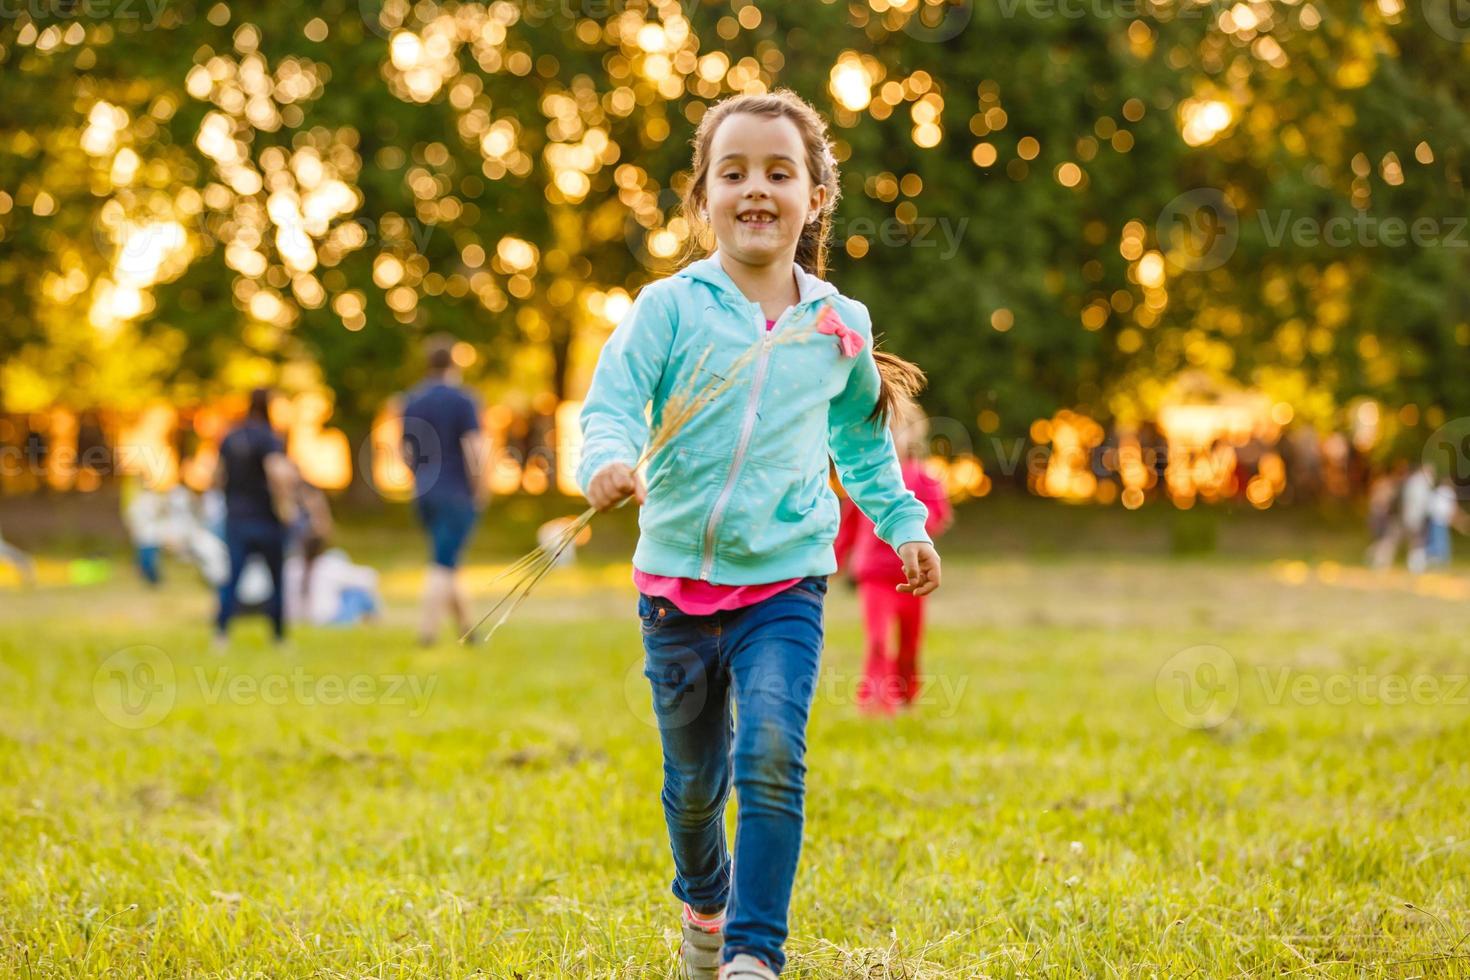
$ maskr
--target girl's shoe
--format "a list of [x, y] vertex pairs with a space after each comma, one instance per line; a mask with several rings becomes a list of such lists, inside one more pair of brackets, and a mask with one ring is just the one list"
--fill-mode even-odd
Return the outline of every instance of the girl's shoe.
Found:
[[681, 919], [683, 937], [679, 952], [683, 979], [688, 980], [718, 980], [723, 936], [724, 914], [713, 920], [696, 918], [691, 907], [686, 902]]
[[778, 980], [778, 975], [763, 961], [748, 954], [739, 954], [721, 968], [718, 975], [718, 980]]

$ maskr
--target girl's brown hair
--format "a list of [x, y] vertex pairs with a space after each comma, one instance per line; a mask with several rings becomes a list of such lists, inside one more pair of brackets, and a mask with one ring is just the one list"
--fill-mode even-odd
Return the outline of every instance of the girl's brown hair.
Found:
[[[691, 228], [683, 260], [693, 259], [710, 236], [710, 225], [706, 217], [710, 152], [717, 127], [727, 118], [738, 113], [791, 120], [799, 132], [805, 149], [805, 170], [813, 185], [825, 187], [827, 192], [816, 220], [804, 223], [795, 252], [795, 262], [812, 275], [825, 278], [832, 219], [840, 193], [838, 168], [825, 121], [811, 104], [789, 89], [778, 89], [772, 92], [733, 96], [714, 105], [704, 113], [694, 135], [692, 173], [682, 196], [681, 213]], [[889, 419], [915, 405], [915, 397], [927, 381], [922, 370], [912, 363], [887, 352], [874, 349], [873, 355], [880, 371], [880, 392], [867, 421], [886, 424]]]
[[926, 375], [917, 365], [886, 351], [874, 348], [873, 354], [880, 375], [880, 388], [877, 401], [867, 420], [876, 423], [887, 424], [894, 418], [901, 420], [911, 419], [919, 413], [917, 397], [927, 383]]

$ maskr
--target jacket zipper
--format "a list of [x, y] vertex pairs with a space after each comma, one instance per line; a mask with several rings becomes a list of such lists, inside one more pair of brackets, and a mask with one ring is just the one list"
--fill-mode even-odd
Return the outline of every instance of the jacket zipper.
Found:
[[756, 323], [762, 334], [762, 348], [758, 358], [741, 432], [726, 481], [710, 514], [704, 536], [704, 550], [700, 578], [708, 583], [713, 568], [715, 531], [735, 485], [753, 430], [759, 397], [764, 382], [774, 334], [799, 307], [800, 303], [784, 312], [771, 329], [765, 330], [763, 311], [756, 309]]

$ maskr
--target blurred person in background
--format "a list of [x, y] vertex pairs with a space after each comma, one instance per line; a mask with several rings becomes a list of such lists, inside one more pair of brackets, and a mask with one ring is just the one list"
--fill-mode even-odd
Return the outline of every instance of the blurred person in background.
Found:
[[376, 620], [381, 608], [378, 572], [371, 567], [354, 563], [341, 547], [328, 547], [311, 563], [309, 592], [304, 586], [305, 564], [303, 553], [295, 552], [287, 557], [284, 565], [286, 586], [286, 619], [324, 626], [353, 625]]
[[135, 564], [142, 578], [149, 586], [156, 587], [161, 583], [162, 573], [161, 563], [167, 528], [169, 503], [166, 495], [142, 476], [130, 475], [124, 479], [121, 495], [123, 521], [134, 550]]
[[1288, 491], [1293, 501], [1306, 502], [1318, 500], [1323, 490], [1323, 469], [1322, 448], [1317, 432], [1310, 426], [1298, 425], [1281, 442], [1281, 451], [1288, 475]]
[[1399, 494], [1401, 528], [1407, 547], [1407, 565], [1410, 572], [1417, 573], [1424, 571], [1426, 564], [1425, 550], [1428, 532], [1430, 507], [1435, 491], [1437, 475], [1432, 463], [1422, 463], [1405, 479]]
[[221, 591], [216, 627], [216, 647], [227, 645], [229, 623], [234, 614], [240, 578], [251, 555], [260, 555], [269, 573], [273, 589], [265, 607], [272, 624], [274, 640], [279, 644], [285, 640], [283, 566], [287, 526], [296, 519], [297, 470], [286, 456], [284, 444], [272, 428], [269, 417], [270, 391], [258, 388], [251, 393], [247, 418], [221, 441], [215, 480], [225, 499], [224, 535], [229, 557], [229, 575]]
[[1370, 542], [1367, 552], [1368, 565], [1377, 569], [1385, 568], [1392, 564], [1403, 531], [1400, 519], [1400, 501], [1402, 488], [1408, 471], [1407, 463], [1400, 460], [1389, 471], [1376, 476], [1368, 486], [1368, 527]]
[[309, 602], [313, 568], [317, 559], [326, 551], [333, 527], [329, 501], [322, 490], [305, 479], [296, 465], [291, 463], [295, 476], [296, 516], [288, 531], [288, 550], [298, 554], [301, 560], [300, 597], [304, 605]]
[[1463, 534], [1470, 534], [1470, 518], [1460, 509], [1458, 501], [1458, 489], [1452, 478], [1445, 476], [1434, 490], [1428, 504], [1425, 554], [1426, 566], [1447, 566], [1452, 558], [1451, 531], [1456, 530]]
[[34, 567], [34, 563], [28, 554], [17, 547], [5, 541], [3, 534], [0, 534], [0, 559], [15, 568], [23, 585], [30, 587], [34, 586], [36, 581]]
[[[925, 597], [896, 591], [895, 587], [906, 582], [901, 558], [877, 537], [873, 523], [850, 498], [846, 497], [834, 546], [839, 572], [846, 571], [857, 583], [864, 614], [866, 649], [864, 673], [858, 688], [858, 705], [865, 713], [888, 714], [914, 703], [920, 688], [918, 661], [922, 637]], [[936, 538], [952, 524], [952, 510], [942, 484], [927, 472], [923, 458], [928, 420], [913, 399], [906, 396], [897, 402], [890, 426], [904, 484], [928, 509], [925, 531]]]
[[485, 501], [485, 445], [477, 403], [460, 384], [460, 373], [453, 357], [454, 339], [443, 334], [429, 339], [426, 376], [420, 384], [407, 393], [402, 413], [404, 458], [415, 479], [415, 510], [429, 540], [430, 561], [421, 607], [419, 642], [426, 647], [436, 642], [444, 614], [452, 615], [461, 635], [471, 627], [468, 603], [458, 580], [457, 568]]
[[376, 619], [381, 606], [377, 572], [370, 567], [354, 564], [342, 547], [330, 547], [334, 525], [326, 492], [305, 479], [293, 464], [296, 475], [296, 517], [288, 529], [288, 553], [284, 563], [285, 611], [287, 620], [308, 622], [314, 625], [350, 625]]
[[227, 551], [221, 536], [224, 530], [212, 530], [200, 515], [203, 498], [183, 484], [177, 484], [166, 491], [157, 488], [157, 483], [146, 476], [130, 475], [124, 479], [122, 491], [122, 512], [124, 524], [135, 551], [135, 560], [140, 573], [149, 585], [158, 586], [162, 579], [162, 558], [166, 553], [194, 567], [213, 588], [220, 589], [227, 577]]
[[171, 510], [176, 518], [175, 541], [171, 545], [182, 559], [197, 569], [204, 582], [220, 597], [229, 578], [229, 553], [224, 537], [224, 502], [222, 492], [212, 488], [197, 495], [182, 484], [170, 491]]

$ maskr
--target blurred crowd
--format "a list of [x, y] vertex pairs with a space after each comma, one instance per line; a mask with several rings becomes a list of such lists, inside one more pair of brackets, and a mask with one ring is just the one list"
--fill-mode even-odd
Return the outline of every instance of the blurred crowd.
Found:
[[1376, 568], [1391, 567], [1402, 550], [1408, 569], [1416, 573], [1448, 564], [1451, 558], [1451, 532], [1470, 533], [1470, 519], [1459, 505], [1458, 486], [1448, 475], [1441, 477], [1432, 463], [1421, 463], [1416, 468], [1402, 461], [1390, 471], [1379, 476], [1370, 484], [1368, 500], [1368, 523], [1371, 540], [1367, 553], [1369, 565]]
[[[166, 491], [147, 485], [139, 476], [125, 478], [121, 497], [123, 522], [129, 536], [135, 567], [143, 582], [156, 587], [163, 581], [165, 554], [192, 571], [224, 601], [231, 571], [224, 492], [214, 487], [200, 494], [179, 483]], [[287, 526], [282, 565], [281, 596], [284, 620], [322, 625], [346, 625], [374, 618], [380, 605], [376, 570], [352, 562], [344, 549], [330, 545], [332, 522], [326, 494], [298, 477], [293, 491], [298, 501], [293, 522]], [[238, 612], [268, 612], [275, 585], [265, 556], [253, 553], [243, 560], [233, 600]]]

